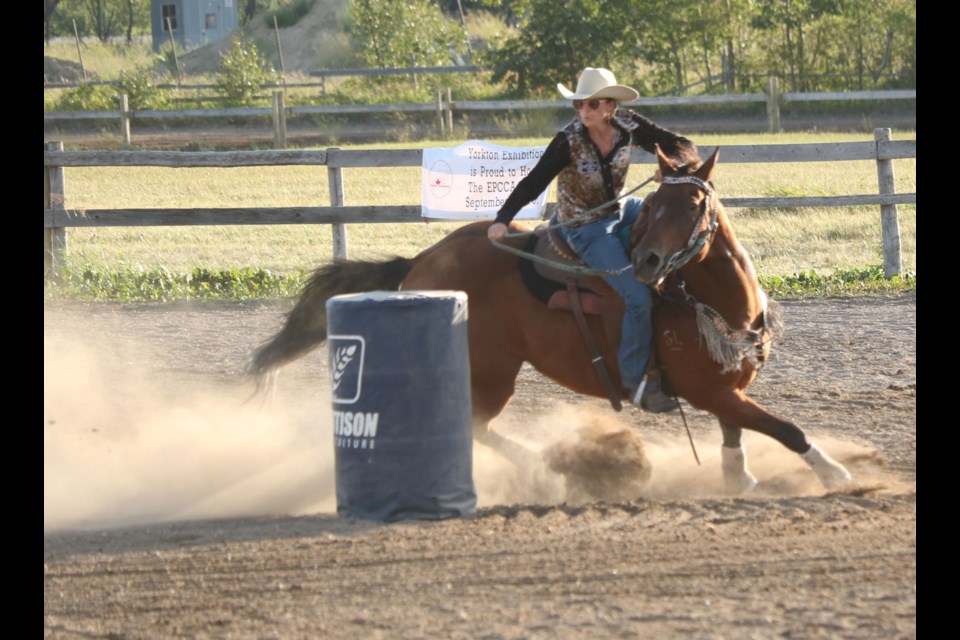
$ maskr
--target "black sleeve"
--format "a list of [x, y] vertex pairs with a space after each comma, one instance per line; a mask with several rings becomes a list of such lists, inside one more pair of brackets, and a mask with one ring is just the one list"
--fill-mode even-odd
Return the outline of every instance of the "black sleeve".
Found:
[[624, 114], [639, 126], [632, 133], [634, 143], [650, 153], [655, 153], [655, 144], [659, 145], [662, 151], [669, 157], [685, 163], [699, 157], [696, 145], [687, 138], [661, 127], [645, 117], [629, 109], [623, 109]]
[[570, 153], [569, 144], [565, 135], [561, 132], [554, 137], [530, 173], [520, 180], [498, 212], [494, 222], [508, 224], [522, 207], [534, 200], [548, 187], [550, 183], [570, 161]]

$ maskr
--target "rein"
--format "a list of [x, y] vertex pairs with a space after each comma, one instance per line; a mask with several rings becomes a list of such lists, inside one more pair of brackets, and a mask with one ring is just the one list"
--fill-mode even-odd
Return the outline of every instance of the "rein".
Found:
[[[560, 270], [585, 275], [601, 276], [618, 275], [632, 269], [632, 264], [617, 270], [595, 269], [590, 267], [571, 265], [536, 256], [498, 241], [491, 241], [495, 247], [518, 256], [522, 258]], [[603, 209], [634, 193], [652, 181], [653, 176], [636, 187], [611, 200], [604, 203], [566, 221], [525, 232], [507, 232], [504, 237], [511, 238], [526, 237], [538, 232], [548, 232], [552, 229], [570, 226], [588, 219], [592, 213]]]
[[545, 265], [555, 269], [585, 275], [595, 275], [599, 276], [612, 275], [617, 275], [631, 269], [631, 264], [619, 270], [608, 270], [572, 265], [555, 261], [528, 253], [497, 241], [491, 241], [494, 246], [507, 252], [536, 263]]
[[[576, 223], [588, 220], [591, 214], [595, 212], [603, 209], [613, 204], [637, 191], [652, 181], [653, 176], [639, 185], [615, 198], [603, 203], [598, 206], [588, 210], [564, 222], [560, 222], [540, 229], [548, 231], [557, 228], [572, 226]], [[532, 231], [522, 232], [507, 232], [504, 236], [510, 238], [525, 237], [537, 232], [537, 229]]]

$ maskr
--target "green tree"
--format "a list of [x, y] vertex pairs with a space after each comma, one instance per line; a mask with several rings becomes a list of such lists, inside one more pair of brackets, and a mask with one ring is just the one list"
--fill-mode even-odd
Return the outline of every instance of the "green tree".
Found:
[[706, 22], [701, 16], [701, 3], [697, 0], [678, 0], [669, 4], [648, 0], [635, 0], [630, 3], [629, 10], [634, 28], [633, 56], [648, 64], [648, 77], [641, 84], [645, 93], [654, 94], [669, 92], [683, 93], [688, 82], [689, 67], [702, 68], [689, 61], [701, 58], [699, 51], [704, 44], [701, 40]]
[[515, 92], [540, 91], [555, 92], [555, 86], [558, 81], [568, 85], [575, 80], [576, 74], [586, 66], [600, 66], [620, 70], [625, 51], [632, 48], [634, 35], [625, 19], [626, 0], [529, 0], [519, 26], [519, 35], [497, 43], [487, 60], [493, 71], [493, 81], [506, 81]]
[[634, 57], [646, 63], [646, 73], [642, 83], [648, 93], [689, 93], [694, 87], [698, 93], [720, 90], [734, 91], [733, 78], [747, 52], [748, 43], [752, 41], [748, 25], [752, 12], [752, 0], [678, 0], [670, 5], [652, 0], [633, 0], [628, 4], [635, 37]]
[[348, 29], [351, 40], [361, 59], [371, 67], [382, 68], [417, 66], [440, 66], [447, 65], [467, 52], [467, 34], [457, 22], [443, 15], [438, 6], [425, 0], [351, 0], [349, 6], [349, 18]]
[[[74, 37], [73, 26], [76, 22], [78, 32], [81, 38], [92, 33], [87, 27], [88, 20], [86, 12], [81, 0], [49, 0], [47, 7], [45, 7], [45, 29], [48, 33], [48, 38], [59, 37]], [[50, 12], [48, 17], [46, 13], [48, 7]]]
[[[852, 88], [862, 90], [882, 88], [885, 84], [882, 77], [892, 75], [910, 78], [910, 86], [915, 86], [916, 36], [916, 3], [912, 0], [845, 0], [844, 12], [833, 21], [836, 34], [836, 62], [845, 62], [845, 71], [853, 77]], [[903, 79], [892, 81], [896, 86], [902, 83]]]
[[49, 42], [51, 35], [51, 22], [55, 14], [57, 8], [61, 0], [44, 0], [44, 41]]
[[150, 32], [150, 0], [44, 0], [44, 27], [46, 40], [52, 37], [70, 37], [74, 36], [73, 25], [75, 21], [80, 36], [93, 35], [103, 42], [107, 42], [112, 38], [123, 35], [128, 42], [132, 42], [134, 35]]
[[107, 43], [110, 38], [119, 34], [125, 24], [124, 15], [125, 6], [115, 0], [83, 0], [85, 8], [90, 20], [89, 24], [93, 30], [93, 34], [102, 42]]
[[246, 25], [254, 18], [257, 13], [277, 8], [278, 5], [285, 4], [291, 0], [236, 0], [238, 4], [238, 17], [240, 24]]
[[[770, 60], [787, 78], [790, 90], [795, 91], [811, 90], [809, 75], [818, 67], [817, 56], [831, 38], [831, 34], [824, 30], [826, 16], [842, 14], [841, 0], [760, 0], [757, 13], [753, 21], [753, 26], [769, 37], [766, 48]], [[807, 39], [814, 40], [814, 45], [808, 52]]]

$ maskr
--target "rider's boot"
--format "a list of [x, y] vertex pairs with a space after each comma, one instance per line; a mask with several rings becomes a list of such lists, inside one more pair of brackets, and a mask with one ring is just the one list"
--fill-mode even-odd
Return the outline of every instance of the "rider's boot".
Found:
[[669, 412], [678, 408], [678, 402], [663, 391], [659, 370], [650, 370], [646, 375], [634, 393], [631, 399], [632, 403], [649, 412], [658, 413]]

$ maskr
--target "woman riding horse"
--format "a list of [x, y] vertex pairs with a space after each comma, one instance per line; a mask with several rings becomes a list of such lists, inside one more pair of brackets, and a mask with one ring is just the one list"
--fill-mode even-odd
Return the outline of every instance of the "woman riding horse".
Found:
[[683, 165], [699, 157], [696, 147], [690, 140], [658, 126], [643, 116], [619, 106], [640, 96], [634, 88], [617, 84], [614, 74], [607, 69], [587, 67], [580, 75], [575, 93], [559, 83], [557, 88], [564, 97], [570, 99], [577, 114], [569, 124], [557, 133], [532, 171], [520, 181], [499, 211], [488, 231], [490, 240], [499, 241], [507, 234], [509, 223], [521, 208], [535, 199], [557, 178], [558, 221], [563, 238], [590, 267], [611, 272], [603, 277], [624, 300], [627, 309], [623, 317], [618, 362], [621, 381], [632, 403], [652, 412], [671, 411], [677, 407], [676, 401], [665, 394], [652, 364], [653, 335], [651, 322], [652, 296], [650, 289], [634, 277], [629, 268], [631, 262], [618, 232], [632, 227], [642, 207], [642, 198], [628, 197], [620, 207], [616, 202], [624, 187], [633, 152], [637, 146], [653, 154], [656, 146]]
[[[637, 384], [641, 403], [649, 409], [672, 408], [643, 390], [644, 372], [650, 352], [649, 285], [661, 292], [652, 313], [660, 363], [678, 397], [718, 418], [723, 436], [721, 466], [727, 491], [745, 493], [758, 484], [749, 469], [741, 433], [745, 429], [769, 436], [803, 458], [827, 489], [843, 489], [853, 481], [845, 467], [818, 448], [797, 424], [773, 414], [747, 395], [747, 390], [770, 355], [779, 315], [760, 285], [750, 257], [738, 239], [712, 182], [719, 149], [702, 162], [693, 143], [617, 106], [618, 101], [636, 98], [636, 92], [618, 84], [607, 70], [587, 69], [581, 77], [575, 96], [579, 116], [555, 138], [529, 178], [520, 182], [495, 223], [483, 220], [464, 225], [412, 258], [396, 257], [379, 260], [337, 260], [316, 269], [279, 332], [254, 351], [248, 369], [261, 389], [282, 366], [312, 351], [327, 339], [326, 303], [335, 296], [374, 291], [464, 291], [468, 294], [471, 407], [474, 436], [522, 466], [536, 462], [531, 449], [496, 433], [490, 424], [508, 405], [524, 362], [542, 374], [576, 393], [606, 398], [607, 392], [573, 314], [551, 308], [530, 292], [520, 272], [521, 259], [490, 240], [506, 236], [506, 220], [559, 176], [561, 215], [573, 224], [565, 236], [601, 271], [632, 264], [611, 234], [631, 217], [612, 203], [620, 193], [634, 146], [652, 147], [657, 159], [660, 185], [646, 200], [628, 239], [633, 270], [609, 281], [635, 295], [641, 300], [629, 313], [642, 315], [621, 320], [622, 305], [589, 320], [597, 331], [599, 358], [612, 361], [620, 351], [623, 384]], [[621, 322], [632, 345], [622, 350], [606, 331], [606, 321]], [[511, 236], [502, 243], [519, 250], [524, 242]], [[592, 220], [598, 206], [604, 217]], [[591, 220], [577, 227], [582, 216]]]

